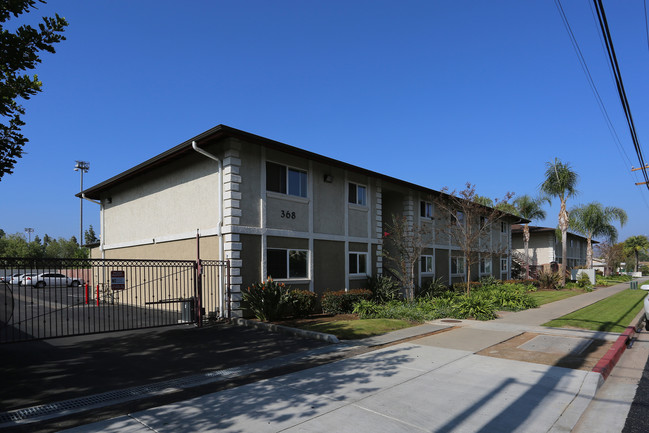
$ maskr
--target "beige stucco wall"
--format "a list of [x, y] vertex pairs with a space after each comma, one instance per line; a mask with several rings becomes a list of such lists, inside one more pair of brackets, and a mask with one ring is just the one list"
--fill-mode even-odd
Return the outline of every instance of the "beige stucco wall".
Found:
[[[105, 259], [144, 259], [167, 260], [196, 260], [197, 256], [197, 243], [195, 238], [175, 241], [155, 243], [122, 248], [105, 250]], [[200, 257], [204, 260], [219, 260], [219, 247], [218, 236], [200, 237]], [[100, 249], [97, 248], [92, 250], [92, 258], [102, 258]]]
[[168, 238], [186, 237], [198, 229], [204, 231], [215, 231], [218, 224], [218, 172], [215, 162], [197, 154], [191, 154], [161, 168], [156, 169], [105, 194], [103, 202], [104, 209], [103, 214], [104, 220], [102, 234], [104, 243], [107, 248], [127, 243], [151, 242]]

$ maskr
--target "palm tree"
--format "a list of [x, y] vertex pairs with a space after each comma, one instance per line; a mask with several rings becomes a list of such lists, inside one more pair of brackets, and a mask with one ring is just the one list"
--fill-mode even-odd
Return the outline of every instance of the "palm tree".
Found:
[[[540, 207], [544, 201], [549, 203], [549, 199], [546, 197], [533, 198], [528, 195], [522, 195], [516, 199], [513, 203], [519, 216], [528, 220], [541, 219], [545, 219], [547, 213]], [[526, 274], [525, 278], [529, 280], [529, 242], [530, 238], [529, 223], [525, 223], [523, 230], [524, 249], [526, 269]]]
[[616, 228], [612, 224], [613, 221], [619, 221], [621, 227], [624, 226], [627, 220], [627, 214], [623, 209], [615, 207], [603, 207], [599, 202], [593, 202], [589, 204], [578, 206], [570, 211], [570, 215], [569, 224], [571, 229], [587, 237], [587, 252], [586, 263], [589, 268], [592, 268], [593, 253], [592, 242], [592, 237], [603, 237], [611, 243], [616, 243], [618, 233]]
[[629, 252], [633, 252], [635, 256], [635, 271], [638, 272], [639, 266], [639, 252], [649, 250], [649, 240], [646, 236], [642, 235], [633, 236], [625, 240], [624, 245], [625, 251]]
[[553, 162], [546, 162], [545, 180], [540, 187], [541, 192], [549, 198], [556, 197], [560, 199], [561, 205], [558, 217], [559, 225], [562, 235], [562, 261], [560, 270], [561, 276], [561, 286], [565, 285], [565, 276], [567, 261], [567, 233], [569, 225], [569, 218], [566, 206], [566, 200], [577, 194], [576, 186], [578, 179], [578, 175], [572, 169], [568, 163], [562, 163], [557, 157]]

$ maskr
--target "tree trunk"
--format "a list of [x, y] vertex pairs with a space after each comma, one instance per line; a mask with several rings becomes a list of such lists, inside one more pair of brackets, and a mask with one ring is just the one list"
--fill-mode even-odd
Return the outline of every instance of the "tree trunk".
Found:
[[635, 251], [634, 249], [635, 263], [635, 272], [638, 272], [639, 266], [639, 253], [637, 249]]
[[588, 268], [593, 268], [593, 253], [591, 236], [590, 232], [587, 238], [587, 251], [586, 264]]
[[471, 272], [470, 274], [471, 268], [471, 266], [470, 261], [465, 259], [466, 265], [466, 270], [465, 268], [466, 276], [466, 291], [467, 295], [470, 295], [470, 278]]
[[530, 233], [528, 224], [524, 224], [524, 231], [523, 235], [524, 239], [524, 247], [526, 263], [526, 272], [525, 279], [529, 279], [530, 278], [529, 267], [529, 247]]
[[559, 215], [559, 223], [560, 229], [562, 233], [562, 260], [560, 268], [560, 272], [561, 276], [560, 283], [561, 286], [565, 286], [566, 277], [567, 259], [567, 244], [568, 216], [565, 200], [561, 200], [561, 207]]

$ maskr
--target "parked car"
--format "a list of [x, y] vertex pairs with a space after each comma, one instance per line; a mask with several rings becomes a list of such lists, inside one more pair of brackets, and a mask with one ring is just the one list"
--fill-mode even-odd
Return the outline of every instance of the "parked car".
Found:
[[11, 276], [10, 284], [15, 285], [17, 285], [21, 284], [22, 280], [25, 275], [26, 274], [20, 273], [16, 273]]
[[40, 273], [42, 274], [30, 275], [25, 276], [22, 282], [23, 285], [42, 288], [47, 286], [56, 287], [60, 287], [71, 286], [76, 287], [80, 285], [80, 281], [59, 273]]

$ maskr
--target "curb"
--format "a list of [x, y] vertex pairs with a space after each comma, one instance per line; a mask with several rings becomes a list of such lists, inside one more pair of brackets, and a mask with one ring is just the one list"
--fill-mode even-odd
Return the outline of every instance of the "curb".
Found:
[[593, 372], [601, 374], [604, 381], [606, 380], [624, 352], [636, 333], [641, 328], [645, 318], [644, 310], [640, 312], [641, 316], [634, 326], [628, 326], [608, 351], [600, 360], [593, 369]]
[[289, 327], [281, 325], [266, 323], [240, 318], [234, 318], [231, 323], [241, 326], [270, 331], [306, 338], [314, 339], [336, 344], [340, 343], [340, 341], [336, 336], [329, 334]]

